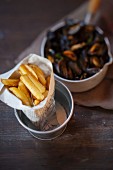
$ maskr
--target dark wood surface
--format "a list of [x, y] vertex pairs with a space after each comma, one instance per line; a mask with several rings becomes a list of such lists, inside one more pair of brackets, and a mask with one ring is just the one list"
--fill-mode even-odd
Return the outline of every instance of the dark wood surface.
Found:
[[[60, 169], [71, 170], [96, 170], [94, 169], [103, 170], [113, 170], [113, 111], [100, 108], [89, 108], [76, 105], [75, 106], [73, 117], [69, 123], [67, 128], [65, 132], [59, 137], [51, 141], [44, 141], [38, 140], [34, 138], [19, 124], [14, 115], [13, 109], [4, 104], [5, 103], [0, 102], [0, 170], [24, 170], [28, 169], [47, 170], [56, 170]], [[35, 38], [47, 27], [53, 24], [60, 19], [69, 13], [74, 10], [84, 1], [82, 0], [77, 1], [71, 0], [65, 0], [67, 1], [59, 0], [55, 1], [49, 0], [25, 0], [21, 1], [7, 0], [1, 0], [0, 3], [0, 74], [11, 69], [15, 65], [14, 61], [19, 54], [29, 45], [30, 45]], [[103, 29], [110, 40], [111, 46], [113, 43], [113, 11], [112, 13], [113, 4], [112, 0], [108, 0], [106, 5], [106, 0], [104, 0], [103, 3], [102, 15], [100, 19], [97, 24]]]

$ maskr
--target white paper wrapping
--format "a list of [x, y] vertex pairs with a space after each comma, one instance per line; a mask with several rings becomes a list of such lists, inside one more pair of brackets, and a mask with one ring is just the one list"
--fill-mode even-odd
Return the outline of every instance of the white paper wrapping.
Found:
[[51, 114], [54, 109], [55, 105], [54, 96], [54, 90], [55, 86], [54, 79], [53, 70], [51, 62], [47, 59], [39, 56], [35, 54], [30, 54], [29, 56], [25, 58], [18, 64], [12, 69], [6, 73], [0, 75], [0, 79], [3, 78], [7, 79], [8, 78], [13, 74], [13, 77], [16, 77], [16, 72], [14, 71], [18, 70], [19, 66], [22, 64], [34, 64], [41, 68], [45, 74], [45, 76], [51, 75], [51, 77], [49, 91], [47, 98], [41, 102], [37, 106], [31, 107], [27, 106], [22, 104], [21, 100], [19, 99], [11, 93], [9, 91], [0, 81], [0, 100], [5, 103], [9, 106], [16, 109], [21, 110], [26, 114], [26, 115], [32, 122], [37, 123], [49, 114]]

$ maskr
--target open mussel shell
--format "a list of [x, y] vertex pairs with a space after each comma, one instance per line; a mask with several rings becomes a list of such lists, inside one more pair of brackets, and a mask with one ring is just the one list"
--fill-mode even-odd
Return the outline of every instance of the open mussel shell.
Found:
[[[72, 57], [74, 56], [69, 55], [66, 57], [66, 61], [70, 66], [72, 71], [73, 70], [75, 69], [75, 73], [78, 75], [74, 74], [75, 80], [73, 79], [73, 75], [69, 69], [68, 68], [66, 64], [62, 63], [60, 60], [62, 60], [62, 56], [59, 60], [59, 64], [54, 66], [57, 70], [57, 73], [54, 73], [56, 79], [61, 81], [62, 82], [69, 88], [71, 92], [81, 92], [86, 91], [93, 88], [101, 82], [105, 76], [108, 69], [108, 67], [112, 62], [112, 55], [111, 53], [109, 41], [107, 37], [104, 37], [104, 34], [102, 30], [98, 27], [93, 27], [88, 25], [87, 29], [84, 31], [87, 33], [87, 31], [92, 32], [94, 28], [98, 34], [98, 36], [94, 37], [93, 34], [87, 34], [84, 37], [82, 34], [83, 39], [81, 43], [78, 44], [79, 48], [83, 48], [83, 55], [81, 56], [81, 60], [78, 62], [75, 57], [75, 62], [74, 59], [74, 58], [69, 61], [68, 62], [68, 57]], [[45, 54], [46, 45], [49, 37], [45, 36], [42, 41], [41, 46], [41, 56], [46, 57]], [[64, 21], [62, 21], [50, 29], [50, 31], [55, 32], [65, 26], [66, 24]], [[105, 45], [105, 49], [103, 44], [101, 47], [103, 47], [101, 49], [97, 51], [93, 51], [95, 46], [93, 45], [97, 44], [101, 44], [104, 39]], [[71, 43], [71, 45], [73, 45], [77, 43], [77, 40], [72, 38], [74, 37], [70, 34], [68, 37], [68, 38]], [[68, 43], [62, 48], [64, 48], [63, 51], [69, 51]], [[60, 73], [60, 68], [65, 72], [62, 73], [64, 74], [68, 77], [66, 80], [66, 77], [59, 74]], [[104, 62], [103, 60], [100, 56], [103, 52], [107, 54], [104, 58]], [[76, 47], [78, 48], [77, 46], [74, 46], [72, 51], [76, 54]], [[87, 54], [84, 58], [84, 56], [87, 51], [88, 56], [89, 55], [92, 57], [89, 59], [87, 58]], [[90, 48], [90, 50], [85, 49], [85, 48], [87, 44]], [[59, 66], [60, 63], [60, 66], [63, 64], [65, 65], [64, 70], [63, 69], [63, 67], [60, 67]], [[54, 54], [52, 54], [53, 59], [54, 58]], [[107, 52], [105, 52], [105, 51], [107, 47]], [[83, 27], [83, 22], [80, 26], [82, 25]], [[59, 52], [56, 49], [57, 53]], [[74, 66], [73, 62], [74, 63], [76, 64]], [[68, 23], [68, 24], [72, 24], [70, 23], [72, 22]], [[92, 41], [93, 39], [93, 43], [92, 45]], [[85, 40], [86, 44], [84, 42]], [[78, 31], [79, 33], [79, 28]], [[64, 53], [67, 54], [69, 53]], [[70, 77], [67, 76], [69, 75]], [[86, 40], [87, 38], [87, 42]]]

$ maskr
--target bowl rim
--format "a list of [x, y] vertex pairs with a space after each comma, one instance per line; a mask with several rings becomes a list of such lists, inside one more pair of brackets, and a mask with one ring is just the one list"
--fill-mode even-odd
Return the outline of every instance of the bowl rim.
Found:
[[[90, 80], [98, 76], [103, 70], [104, 69], [107, 67], [108, 67], [108, 65], [112, 64], [113, 60], [113, 57], [111, 53], [111, 49], [109, 40], [105, 35], [104, 39], [107, 46], [108, 50], [109, 61], [106, 63], [104, 65], [100, 70], [100, 71], [95, 74], [94, 75], [84, 79], [80, 80], [72, 80], [66, 79], [62, 77], [61, 77], [55, 73], [54, 72], [55, 77], [64, 82], [73, 83], [85, 82]], [[47, 40], [47, 36], [45, 34], [45, 36], [42, 40], [40, 52], [42, 57], [44, 57], [44, 48]], [[59, 28], [64, 26], [65, 22], [63, 21], [62, 21], [58, 23], [49, 29], [49, 30], [54, 31]], [[100, 27], [96, 26], [95, 25], [96, 30], [101, 34], [102, 34], [104, 33], [102, 29]]]
[[[66, 85], [65, 85], [61, 82], [57, 80], [54, 81], [56, 81], [64, 87], [67, 91], [70, 97], [72, 106], [70, 112], [69, 116], [68, 117], [64, 123], [56, 128], [52, 130], [46, 131], [40, 131], [32, 129], [23, 123], [24, 122], [20, 120], [22, 119], [20, 119], [16, 110], [15, 108], [14, 111], [14, 112], [17, 119], [22, 126], [29, 131], [34, 132], [32, 133], [43, 134], [48, 134], [53, 133], [60, 130], [61, 129], [65, 126], [66, 126], [69, 121], [71, 118], [73, 114], [74, 106], [74, 101], [72, 95], [70, 91], [67, 87]], [[19, 111], [21, 111], [20, 109]]]

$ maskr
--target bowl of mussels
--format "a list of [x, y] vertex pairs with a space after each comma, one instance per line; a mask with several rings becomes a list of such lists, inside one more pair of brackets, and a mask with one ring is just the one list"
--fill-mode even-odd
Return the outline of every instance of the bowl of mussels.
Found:
[[41, 46], [41, 54], [42, 56], [47, 58], [52, 62], [55, 78], [59, 80], [65, 84], [70, 90], [72, 92], [81, 92], [86, 91], [93, 88], [101, 82], [105, 76], [106, 73], [109, 65], [112, 63], [112, 58], [109, 41], [107, 37], [105, 37], [104, 32], [98, 27], [90, 24], [86, 24], [83, 22], [76, 21], [69, 19], [61, 22], [50, 29], [47, 33], [47, 34], [43, 39]]

